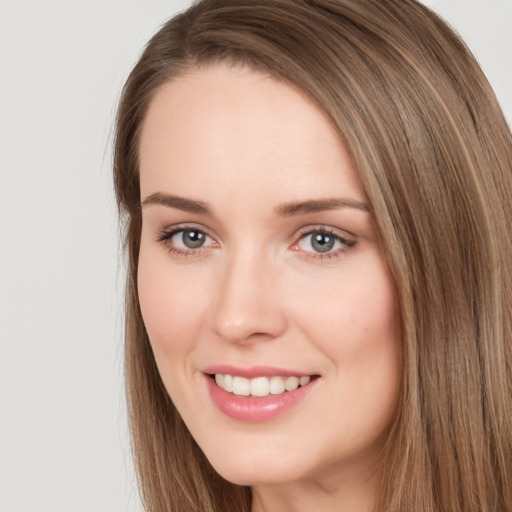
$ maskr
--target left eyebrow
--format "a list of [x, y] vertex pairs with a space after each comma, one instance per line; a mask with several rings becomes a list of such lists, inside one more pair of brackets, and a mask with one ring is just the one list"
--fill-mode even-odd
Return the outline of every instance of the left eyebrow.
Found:
[[324, 199], [285, 203], [280, 205], [275, 208], [275, 213], [280, 216], [288, 217], [293, 216], [334, 210], [344, 208], [352, 208], [367, 212], [371, 211], [366, 203], [351, 199], [339, 198], [333, 198], [331, 199]]

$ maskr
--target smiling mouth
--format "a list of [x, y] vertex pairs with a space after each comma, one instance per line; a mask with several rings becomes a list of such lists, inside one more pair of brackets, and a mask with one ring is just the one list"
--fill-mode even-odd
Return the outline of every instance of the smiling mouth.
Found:
[[223, 390], [237, 396], [265, 397], [271, 395], [278, 395], [296, 390], [297, 388], [306, 386], [312, 381], [319, 377], [318, 375], [304, 376], [299, 377], [297, 376], [273, 376], [269, 377], [263, 376], [249, 379], [244, 377], [217, 373], [209, 376], [216, 381], [216, 384]]

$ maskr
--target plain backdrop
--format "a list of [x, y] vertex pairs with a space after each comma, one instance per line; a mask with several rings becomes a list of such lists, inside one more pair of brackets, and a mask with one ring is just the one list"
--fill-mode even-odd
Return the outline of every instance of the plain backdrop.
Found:
[[[144, 45], [164, 20], [190, 3], [183, 0], [91, 0], [87, 2], [19, 0], [0, 0], [0, 512], [142, 512], [135, 483], [129, 449], [123, 394], [122, 348], [122, 308], [123, 272], [111, 179], [111, 141], [114, 113], [122, 84]], [[511, 121], [512, 117], [512, 0], [431, 0], [424, 2], [442, 15], [460, 32], [481, 63]]]

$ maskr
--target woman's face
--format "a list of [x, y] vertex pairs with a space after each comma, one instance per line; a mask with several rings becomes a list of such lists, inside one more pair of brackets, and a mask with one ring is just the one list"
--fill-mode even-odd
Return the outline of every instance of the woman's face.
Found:
[[392, 418], [402, 372], [393, 285], [385, 263], [363, 189], [346, 152], [324, 114], [293, 87], [247, 69], [217, 65], [192, 72], [163, 86], [152, 101], [143, 127], [140, 148], [141, 193], [143, 220], [138, 278], [141, 309], [160, 373], [168, 392], [194, 438], [220, 475], [236, 483], [260, 486], [310, 481], [335, 482], [341, 478], [368, 481]]

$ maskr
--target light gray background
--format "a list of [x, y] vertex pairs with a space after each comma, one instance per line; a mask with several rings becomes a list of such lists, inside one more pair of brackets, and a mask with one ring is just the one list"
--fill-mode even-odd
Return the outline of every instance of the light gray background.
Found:
[[[122, 352], [122, 299], [123, 275], [110, 174], [112, 122], [122, 83], [147, 39], [165, 19], [189, 3], [183, 0], [91, 0], [87, 2], [0, 0], [0, 512], [141, 512], [130, 457], [123, 397]], [[508, 116], [512, 120], [512, 0], [427, 0], [426, 4], [436, 9], [459, 31], [480, 60]]]

